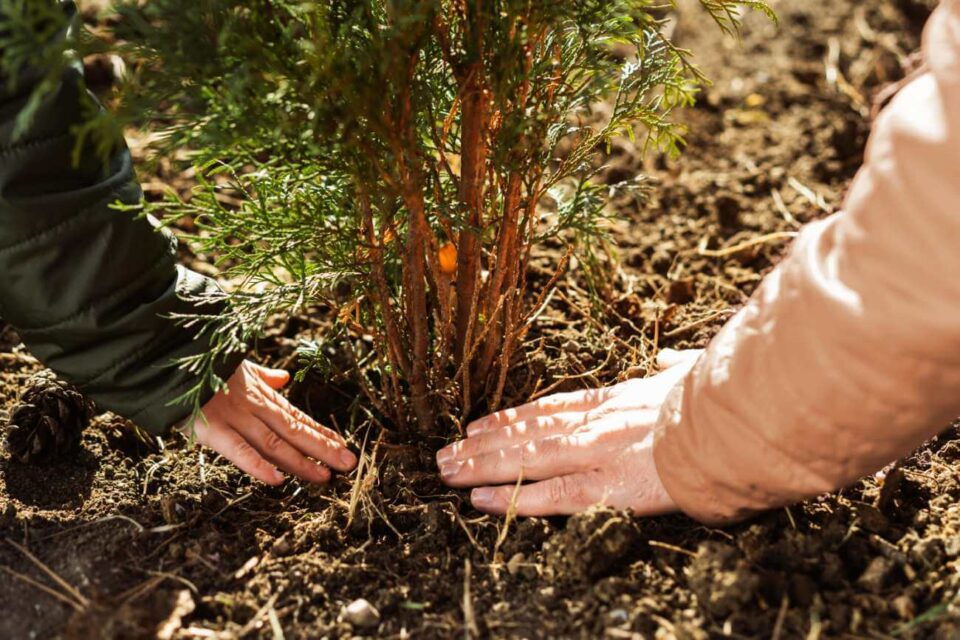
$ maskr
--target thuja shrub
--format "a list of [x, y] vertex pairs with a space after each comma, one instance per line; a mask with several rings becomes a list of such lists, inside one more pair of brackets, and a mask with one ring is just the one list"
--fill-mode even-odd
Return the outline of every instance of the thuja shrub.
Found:
[[[81, 136], [102, 136], [125, 121], [150, 123], [159, 153], [189, 154], [200, 183], [191, 197], [144, 206], [173, 218], [189, 215], [196, 219], [198, 248], [217, 257], [235, 286], [228, 292], [229, 314], [182, 320], [205, 323], [215, 337], [215, 350], [179, 364], [198, 372], [198, 385], [183, 399], [195, 401], [204, 385], [221, 386], [210, 364], [225, 352], [245, 350], [269, 318], [319, 301], [339, 309], [328, 337], [347, 352], [352, 377], [376, 411], [393, 424], [427, 431], [501, 404], [508, 373], [519, 359], [535, 313], [567, 264], [565, 256], [548, 282], [533, 288], [527, 273], [534, 248], [552, 238], [568, 248], [565, 255], [588, 250], [603, 231], [607, 188], [591, 182], [597, 157], [615, 135], [645, 135], [647, 145], [674, 154], [682, 143], [681, 130], [669, 120], [674, 109], [691, 104], [702, 77], [687, 55], [664, 35], [663, 25], [673, 6], [660, 0], [258, 0], [154, 0], [120, 4], [108, 28], [78, 40], [90, 50], [116, 49], [127, 62], [127, 76], [110, 104], [112, 115], [93, 114]], [[707, 20], [732, 33], [743, 7], [770, 11], [763, 2], [699, 0]], [[305, 362], [322, 366], [326, 352], [323, 344], [305, 346]], [[592, 108], [602, 101], [611, 105], [599, 119]]]

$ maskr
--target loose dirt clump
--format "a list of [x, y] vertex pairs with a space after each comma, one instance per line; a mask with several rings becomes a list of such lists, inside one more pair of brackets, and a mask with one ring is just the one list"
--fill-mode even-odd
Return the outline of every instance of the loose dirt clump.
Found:
[[623, 564], [638, 548], [641, 537], [641, 529], [637, 522], [629, 515], [608, 508], [596, 507], [584, 513], [575, 515], [568, 520], [565, 528], [553, 536], [543, 547], [546, 555], [546, 564], [558, 581], [579, 581], [604, 577]]
[[[320, 489], [292, 481], [274, 489], [254, 483], [222, 460], [173, 437], [161, 447], [136, 435], [122, 419], [98, 416], [72, 458], [41, 467], [0, 459], [0, 535], [30, 551], [36, 562], [12, 544], [0, 541], [0, 566], [15, 572], [0, 579], [0, 637], [135, 638], [278, 638], [346, 637], [709, 638], [954, 638], [960, 636], [960, 618], [953, 606], [960, 589], [960, 431], [954, 426], [896, 465], [851, 487], [725, 530], [705, 528], [682, 516], [643, 519], [605, 508], [568, 518], [502, 520], [472, 511], [465, 492], [447, 490], [438, 480], [431, 457], [440, 440], [411, 444], [369, 425], [353, 390], [311, 375], [289, 393], [309, 413], [347, 433], [366, 461], [361, 472]], [[641, 160], [637, 142], [616, 141], [601, 178], [613, 183], [648, 174], [649, 198], [618, 200], [610, 254], [572, 265], [532, 331], [534, 355], [510, 377], [506, 394], [512, 398], [601, 384], [649, 372], [656, 348], [703, 346], [783, 254], [800, 224], [833, 213], [862, 158], [873, 95], [902, 76], [932, 3], [913, 0], [820, 3], [779, 0], [780, 30], [755, 16], [748, 19], [742, 42], [717, 36], [682, 9], [675, 37], [695, 51], [714, 85], [705, 89], [699, 106], [685, 113], [690, 148], [682, 158]], [[260, 343], [260, 356], [275, 366], [296, 367], [296, 342], [319, 338], [331, 309], [320, 308], [276, 325]], [[0, 411], [9, 411], [38, 363], [25, 354], [14, 332], [0, 322]], [[536, 256], [530, 281], [543, 283], [561, 256], [556, 249]], [[162, 162], [151, 184], [189, 185], [185, 177]], [[210, 257], [184, 253], [186, 262], [211, 272]], [[380, 615], [346, 615], [362, 598]], [[57, 584], [38, 562], [60, 577]]]
[[710, 541], [702, 544], [692, 562], [686, 571], [690, 588], [697, 597], [700, 604], [714, 617], [724, 619], [746, 606], [754, 599], [760, 580], [756, 573], [752, 570], [751, 565], [737, 548], [728, 544]]

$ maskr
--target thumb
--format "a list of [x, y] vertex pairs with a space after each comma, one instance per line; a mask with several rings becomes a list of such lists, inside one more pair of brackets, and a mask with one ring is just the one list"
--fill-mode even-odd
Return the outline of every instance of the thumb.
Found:
[[675, 366], [688, 361], [697, 359], [703, 350], [699, 349], [676, 350], [667, 348], [659, 351], [657, 355], [657, 363], [661, 371], [669, 369]]
[[257, 373], [264, 382], [274, 390], [278, 390], [287, 385], [290, 380], [290, 375], [286, 370], [275, 369], [258, 366], [256, 369]]

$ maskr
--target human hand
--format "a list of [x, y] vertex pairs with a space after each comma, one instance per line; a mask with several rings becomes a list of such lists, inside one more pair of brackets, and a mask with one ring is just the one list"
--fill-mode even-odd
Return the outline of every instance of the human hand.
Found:
[[340, 435], [314, 421], [277, 392], [289, 382], [290, 376], [286, 371], [264, 368], [246, 359], [227, 382], [228, 390], [219, 392], [202, 407], [203, 416], [180, 428], [186, 432], [193, 431], [198, 442], [213, 449], [248, 474], [269, 485], [278, 485], [284, 481], [284, 472], [313, 483], [326, 483], [332, 475], [328, 466], [344, 473], [356, 467], [357, 459]]
[[[662, 372], [649, 378], [629, 380], [611, 387], [558, 394], [516, 408], [500, 411], [468, 425], [467, 438], [439, 450], [437, 459], [443, 481], [453, 487], [474, 487], [470, 499], [475, 508], [490, 513], [505, 513], [514, 499], [518, 515], [538, 516], [575, 513], [596, 504], [633, 509], [639, 514], [648, 515], [676, 511], [676, 506], [662, 486], [652, 457], [653, 431], [661, 406], [672, 388], [688, 373], [702, 351], [661, 350], [657, 360]], [[537, 481], [516, 489], [517, 479]]]

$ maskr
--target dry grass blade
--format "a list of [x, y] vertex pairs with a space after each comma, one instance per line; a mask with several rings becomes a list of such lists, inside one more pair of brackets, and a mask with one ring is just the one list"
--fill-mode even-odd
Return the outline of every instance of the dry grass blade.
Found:
[[785, 221], [793, 226], [798, 227], [802, 225], [799, 222], [788, 209], [779, 190], [774, 188], [771, 192], [772, 199], [777, 210], [781, 215]]
[[822, 630], [822, 623], [820, 615], [816, 609], [812, 609], [810, 612], [810, 628], [805, 640], [819, 640]]
[[81, 594], [78, 590], [63, 579], [55, 572], [31, 553], [28, 549], [8, 538], [5, 540], [12, 546], [19, 551], [52, 579], [78, 603], [82, 607], [88, 607], [90, 603], [88, 599]]
[[39, 361], [34, 358], [30, 355], [26, 353], [4, 352], [0, 352], [0, 361], [6, 361], [16, 363], [35, 364], [39, 364]]
[[823, 197], [823, 196], [793, 177], [789, 177], [787, 181], [790, 187], [814, 206], [826, 213], [833, 213]]
[[792, 513], [788, 506], [784, 508], [792, 529], [797, 530], [797, 525]]
[[671, 544], [653, 540], [649, 540], [647, 545], [660, 548], [692, 557], [696, 557], [697, 554], [686, 549]]
[[122, 604], [126, 604], [140, 598], [154, 590], [165, 580], [164, 576], [155, 575], [144, 582], [134, 586], [118, 595], [115, 599]]
[[62, 530], [40, 538], [42, 540], [49, 540], [77, 530], [96, 525], [109, 521], [120, 520], [130, 523], [141, 533], [145, 531], [145, 527], [133, 519], [121, 514], [116, 514], [100, 518], [68, 528]]
[[687, 324], [667, 332], [663, 333], [663, 337], [668, 338], [676, 337], [677, 336], [699, 327], [721, 317], [731, 315], [735, 312], [732, 310], [719, 310], [700, 319]]
[[200, 594], [198, 587], [193, 582], [174, 573], [157, 571], [148, 571], [149, 574], [157, 578], [164, 580], [169, 579], [184, 585], [195, 594]]
[[472, 567], [469, 558], [465, 559], [464, 576], [463, 608], [464, 616], [464, 637], [468, 640], [471, 638], [479, 637], [479, 629], [477, 625], [475, 613], [473, 606], [471, 592], [471, 581]]
[[499, 550], [506, 539], [512, 522], [516, 519], [517, 513], [517, 501], [519, 493], [523, 480], [523, 470], [521, 468], [506, 514], [493, 550], [492, 558], [494, 562], [498, 562]]
[[707, 257], [724, 257], [735, 254], [753, 246], [775, 241], [795, 238], [799, 234], [796, 232], [772, 232], [737, 244], [723, 249], [715, 250], [705, 248], [705, 238], [697, 250], [697, 254]]
[[479, 544], [475, 537], [461, 517], [455, 507], [452, 511], [454, 518], [457, 523], [462, 529], [473, 546], [486, 558], [486, 552]]
[[367, 483], [366, 481], [369, 474], [369, 470], [372, 469], [375, 463], [375, 453], [371, 454], [366, 453], [369, 432], [369, 428], [364, 436], [364, 440], [361, 446], [358, 464], [356, 474], [350, 494], [348, 512], [348, 517], [346, 528], [349, 529], [355, 516]]
[[235, 636], [240, 639], [256, 629], [258, 623], [264, 615], [266, 615], [274, 606], [280, 594], [276, 593], [271, 596], [268, 600], [253, 616]]
[[285, 637], [280, 623], [278, 615], [274, 607], [270, 607], [268, 611], [268, 619], [270, 624], [273, 637], [274, 640], [284, 640]]
[[611, 349], [602, 363], [591, 369], [578, 374], [562, 376], [545, 388], [537, 391], [530, 396], [529, 401], [534, 401], [553, 392], [562, 385], [569, 381], [593, 377], [604, 370], [610, 363], [617, 352]]
[[70, 598], [48, 587], [28, 576], [15, 571], [5, 566], [0, 567], [0, 568], [14, 577], [38, 589], [75, 609], [77, 611], [82, 611], [84, 607]]
[[782, 632], [786, 616], [789, 606], [789, 599], [787, 595], [784, 595], [777, 616], [771, 637], [771, 640], [779, 640]]

